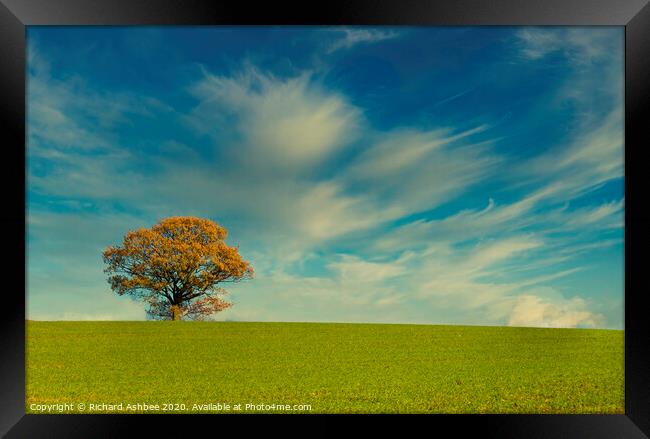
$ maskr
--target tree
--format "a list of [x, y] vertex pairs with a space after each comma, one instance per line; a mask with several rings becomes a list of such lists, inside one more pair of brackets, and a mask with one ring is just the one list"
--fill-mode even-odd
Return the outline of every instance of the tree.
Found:
[[113, 291], [120, 295], [128, 295], [145, 301], [148, 305], [147, 313], [151, 318], [159, 320], [175, 320], [188, 319], [201, 320], [210, 315], [233, 306], [221, 297], [227, 293], [219, 284], [236, 282], [253, 277], [253, 267], [240, 256], [237, 247], [230, 247], [224, 241], [227, 236], [226, 229], [210, 220], [193, 217], [171, 217], [162, 220], [149, 229], [143, 228], [136, 231], [129, 231], [124, 237], [122, 246], [108, 246], [103, 253], [103, 259], [108, 266], [104, 271], [109, 274], [108, 281]]

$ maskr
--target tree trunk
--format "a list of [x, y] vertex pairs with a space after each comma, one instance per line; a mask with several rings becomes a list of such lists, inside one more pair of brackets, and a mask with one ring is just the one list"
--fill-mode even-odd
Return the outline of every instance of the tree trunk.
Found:
[[181, 309], [179, 305], [172, 305], [171, 308], [172, 319], [173, 321], [177, 321], [181, 320]]

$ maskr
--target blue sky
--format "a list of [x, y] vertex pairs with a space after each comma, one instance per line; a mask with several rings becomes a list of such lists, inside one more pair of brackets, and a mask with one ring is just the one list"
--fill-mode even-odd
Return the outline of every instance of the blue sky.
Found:
[[144, 305], [110, 292], [100, 253], [106, 246], [119, 243], [125, 231], [149, 226], [169, 215], [193, 215], [214, 219], [230, 230], [229, 240], [256, 269], [256, 279], [229, 287], [234, 307], [217, 315], [216, 320], [369, 322], [622, 328], [624, 288], [623, 57], [623, 27], [28, 27], [27, 253], [27, 317], [33, 320], [145, 320]]

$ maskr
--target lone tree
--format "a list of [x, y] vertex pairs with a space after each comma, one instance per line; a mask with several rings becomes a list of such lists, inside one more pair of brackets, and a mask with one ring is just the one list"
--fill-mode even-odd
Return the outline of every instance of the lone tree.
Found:
[[178, 320], [184, 319], [202, 320], [208, 316], [233, 305], [219, 297], [228, 293], [219, 284], [239, 281], [253, 277], [253, 268], [239, 254], [237, 247], [230, 247], [224, 241], [227, 235], [226, 229], [210, 220], [193, 217], [171, 217], [162, 220], [150, 229], [142, 228], [136, 231], [129, 231], [124, 237], [122, 246], [108, 246], [103, 253], [103, 259], [108, 266], [104, 271], [109, 274], [108, 281], [113, 291], [120, 295], [130, 295], [148, 302], [147, 314], [157, 320]]

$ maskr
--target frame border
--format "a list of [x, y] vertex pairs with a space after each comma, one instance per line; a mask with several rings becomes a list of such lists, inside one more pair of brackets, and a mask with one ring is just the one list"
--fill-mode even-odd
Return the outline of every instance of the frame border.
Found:
[[[26, 273], [25, 130], [26, 26], [37, 25], [306, 25], [616, 25], [625, 27], [625, 281], [627, 288], [625, 296], [625, 415], [441, 415], [353, 416], [365, 427], [383, 428], [393, 421], [421, 422], [422, 428], [447, 429], [463, 434], [473, 432], [500, 438], [588, 437], [593, 438], [641, 438], [650, 436], [650, 346], [646, 338], [650, 328], [641, 290], [645, 244], [650, 243], [649, 215], [645, 213], [642, 187], [647, 187], [650, 179], [641, 159], [644, 147], [650, 146], [648, 128], [650, 101], [650, 2], [646, 0], [526, 0], [438, 0], [426, 2], [422, 0], [331, 0], [318, 5], [265, 2], [253, 7], [243, 3], [203, 0], [0, 0], [0, 124], [7, 140], [4, 144], [12, 164], [22, 162], [21, 166], [5, 166], [1, 175], [3, 187], [10, 188], [7, 208], [0, 217], [0, 222], [12, 244], [23, 258], [9, 258], [6, 273]], [[167, 436], [173, 432], [188, 433], [188, 427], [215, 428], [214, 418], [194, 415], [25, 415], [25, 294], [6, 292], [7, 307], [0, 325], [3, 359], [1, 363], [0, 432], [8, 437], [103, 437], [128, 436], [141, 428], [149, 434]], [[330, 418], [351, 420], [351, 415], [321, 415], [291, 418], [308, 422], [311, 429], [315, 426], [323, 432], [339, 433]], [[284, 420], [283, 416], [251, 415], [261, 419], [268, 428], [279, 427]], [[220, 414], [219, 424], [242, 427], [241, 418]], [[27, 279], [23, 276], [22, 284], [24, 293]]]

